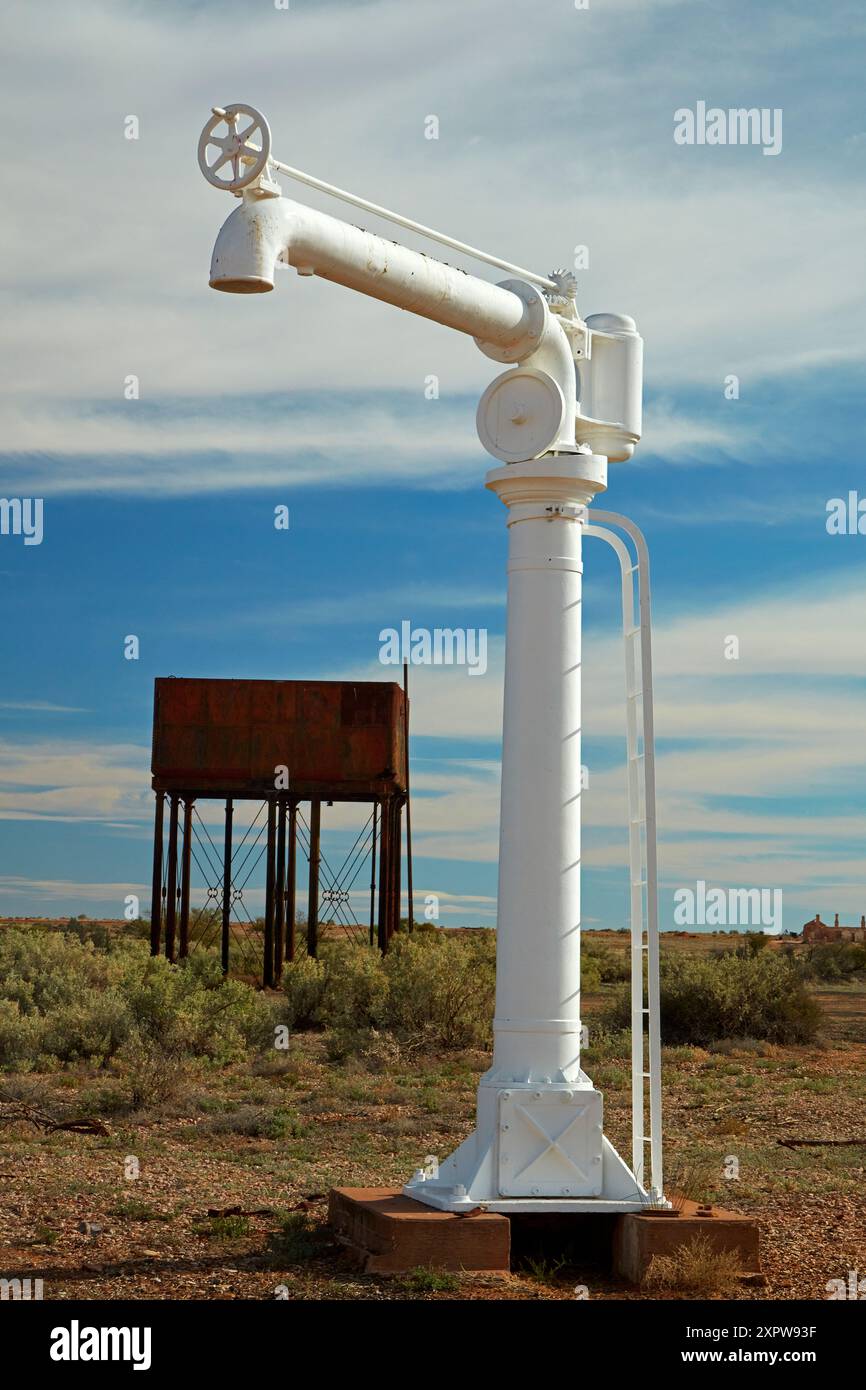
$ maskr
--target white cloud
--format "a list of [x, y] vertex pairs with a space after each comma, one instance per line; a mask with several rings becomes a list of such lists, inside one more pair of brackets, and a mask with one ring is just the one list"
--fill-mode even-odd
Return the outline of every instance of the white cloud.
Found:
[[[580, 278], [582, 310], [625, 309], [635, 314], [647, 342], [651, 383], [718, 382], [732, 370], [748, 382], [840, 361], [862, 361], [863, 278], [855, 274], [866, 229], [866, 196], [850, 165], [857, 147], [836, 137], [846, 78], [856, 84], [855, 58], [830, 89], [811, 58], [812, 82], [793, 89], [798, 125], [788, 124], [783, 155], [768, 161], [755, 149], [682, 149], [672, 144], [673, 111], [688, 98], [767, 93], [767, 46], [801, 56], [833, 27], [829, 16], [786, 15], [783, 34], [776, 5], [753, 15], [731, 45], [723, 14], [679, 3], [675, 31], [690, 55], [687, 74], [670, 61], [670, 4], [650, 7], [628, 0], [579, 13], [567, 4], [546, 7], [540, 43], [538, 5], [513, 3], [504, 24], [501, 0], [294, 6], [290, 12], [248, 6], [239, 26], [229, 6], [116, 6], [96, 0], [55, 8], [47, 25], [40, 9], [20, 0], [8, 7], [5, 97], [15, 140], [39, 175], [19, 180], [0, 243], [10, 298], [0, 331], [10, 390], [33, 421], [61, 398], [119, 400], [127, 373], [139, 375], [143, 397], [237, 395], [295, 387], [420, 388], [428, 372], [440, 374], [443, 394], [484, 388], [491, 368], [469, 340], [331, 285], [282, 276], [276, 294], [249, 299], [213, 294], [205, 285], [211, 245], [234, 200], [207, 186], [195, 166], [196, 138], [212, 103], [240, 95], [266, 110], [282, 158], [542, 272], [570, 260], [576, 243], [590, 246], [590, 269]], [[285, 191], [359, 221], [361, 215], [286, 182]], [[123, 119], [132, 112], [141, 120], [140, 140], [124, 140]], [[441, 117], [440, 140], [422, 138], [428, 111]], [[801, 129], [833, 132], [806, 148]], [[145, 452], [156, 441], [146, 425], [139, 441]]]
[[[289, 13], [249, 6], [240, 25], [233, 6], [115, 6], [96, 0], [44, 11], [22, 1], [8, 6], [6, 102], [11, 143], [28, 157], [0, 235], [6, 308], [0, 328], [9, 401], [1, 422], [5, 449], [24, 456], [13, 470], [47, 492], [146, 490], [155, 496], [350, 477], [469, 481], [465, 460], [484, 462], [472, 426], [471, 394], [489, 381], [492, 367], [468, 339], [320, 281], [281, 275], [275, 294], [248, 299], [212, 294], [205, 285], [211, 245], [234, 201], [207, 187], [195, 168], [194, 147], [211, 102], [245, 98], [267, 111], [279, 156], [540, 271], [569, 261], [575, 244], [590, 246], [590, 270], [581, 277], [580, 308], [632, 311], [646, 339], [649, 382], [658, 389], [718, 383], [734, 371], [759, 407], [758, 382], [862, 362], [864, 195], [849, 99], [859, 80], [849, 14], [757, 6], [731, 45], [723, 10], [679, 4], [674, 23], [688, 67], [670, 63], [671, 7], [615, 0], [581, 14], [567, 4], [547, 7], [539, 43], [539, 6], [490, 0], [295, 6]], [[797, 589], [667, 619], [656, 631], [658, 736], [693, 740], [692, 748], [663, 747], [659, 765], [665, 864], [735, 874], [739, 862], [798, 881], [857, 864], [859, 824], [845, 816], [815, 817], [809, 797], [863, 785], [861, 611], [859, 595], [810, 580]], [[150, 815], [146, 748], [49, 741], [1, 749], [0, 817], [91, 819], [144, 829]], [[676, 149], [672, 140], [673, 110], [697, 98], [776, 105], [767, 51], [804, 63], [810, 79], [789, 87], [783, 155], [770, 161], [755, 150]], [[495, 770], [470, 764], [418, 785], [417, 837], [432, 853], [489, 859], [495, 852]], [[501, 722], [501, 646], [491, 642], [489, 675], [413, 670], [413, 727], [426, 737], [495, 742]], [[647, 411], [646, 448], [677, 460], [745, 450], [757, 443], [746, 410], [723, 425], [677, 414], [665, 397]], [[438, 374], [442, 395], [419, 428], [404, 401], [364, 409], [317, 399], [276, 427], [250, 416], [249, 401], [265, 392], [421, 389], [428, 373]], [[618, 638], [586, 647], [586, 728], [613, 739], [621, 732]], [[612, 831], [622, 822], [621, 769], [592, 775], [588, 824]], [[123, 378], [139, 376], [144, 410], [122, 404]], [[740, 636], [740, 662], [724, 663], [720, 648], [727, 632]], [[441, 140], [423, 140], [423, 119], [431, 110], [441, 117]], [[835, 38], [837, 80], [828, 82], [822, 43]], [[784, 813], [742, 806], [765, 796], [785, 797]], [[141, 140], [123, 140], [123, 118], [140, 116]], [[832, 836], [839, 850], [817, 861], [809, 847]], [[324, 599], [307, 616], [334, 614]]]
[[[860, 595], [853, 587], [809, 581], [798, 588], [659, 621], [654, 638], [661, 873], [664, 883], [712, 882], [782, 887], [788, 895], [834, 892], [835, 910], [859, 913], [866, 880], [866, 813], [813, 809], [816, 796], [831, 809], [838, 797], [856, 798], [866, 778], [866, 745], [862, 737], [866, 654], [860, 635]], [[416, 857], [479, 863], [495, 862], [497, 846], [503, 647], [499, 638], [489, 641], [487, 675], [471, 678], [463, 668], [411, 668], [412, 734], [422, 740], [442, 740], [449, 754], [439, 758], [426, 741], [413, 769], [413, 832]], [[130, 744], [92, 744], [82, 740], [0, 744], [0, 819], [93, 820], [148, 839], [152, 812], [147, 749]], [[612, 872], [625, 862], [624, 711], [619, 637], [591, 631], [584, 647], [584, 730], [607, 743], [613, 765], [591, 768], [584, 806], [586, 867]], [[358, 808], [337, 805], [326, 812], [327, 831], [358, 831]], [[330, 672], [332, 679], [382, 679], [384, 669], [373, 663]], [[741, 637], [740, 662], [724, 661], [722, 638], [731, 632]], [[198, 804], [205, 824], [219, 828], [223, 810], [216, 801]], [[460, 743], [490, 747], [490, 756], [454, 757]], [[246, 828], [256, 808], [239, 804], [237, 824]]]
[[[112, 904], [112, 915], [119, 917], [123, 914], [124, 898], [132, 893], [142, 898], [150, 893], [150, 885], [136, 882], [83, 882], [75, 880], [30, 878], [12, 875], [1, 875], [0, 880], [0, 893], [12, 899], [19, 896], [32, 900], [36, 895], [50, 905], [61, 904], [68, 912], [70, 902], [77, 904], [83, 902], [101, 905]], [[14, 908], [14, 901], [9, 905]]]

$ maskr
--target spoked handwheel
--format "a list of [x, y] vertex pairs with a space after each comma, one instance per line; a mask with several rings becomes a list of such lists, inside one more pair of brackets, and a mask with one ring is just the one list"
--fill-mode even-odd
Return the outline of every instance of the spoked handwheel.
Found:
[[268, 163], [271, 147], [271, 132], [266, 118], [253, 107], [237, 102], [224, 108], [213, 108], [213, 115], [202, 130], [198, 147], [198, 160], [202, 173], [213, 186], [223, 190], [236, 192], [249, 185], [262, 174]]

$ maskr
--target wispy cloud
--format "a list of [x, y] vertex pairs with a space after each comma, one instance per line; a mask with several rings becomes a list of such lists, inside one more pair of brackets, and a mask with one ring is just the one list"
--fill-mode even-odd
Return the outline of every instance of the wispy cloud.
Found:
[[[3, 236], [3, 262], [16, 276], [0, 337], [8, 358], [9, 388], [33, 416], [58, 397], [121, 399], [125, 375], [139, 375], [143, 400], [176, 393], [221, 396], [306, 386], [372, 387], [387, 383], [420, 390], [428, 373], [440, 375], [444, 392], [483, 387], [490, 368], [469, 340], [322, 282], [282, 276], [276, 294], [244, 300], [210, 293], [205, 279], [212, 241], [234, 202], [206, 185], [194, 167], [194, 146], [210, 105], [242, 83], [272, 121], [276, 151], [326, 177], [541, 271], [570, 260], [576, 242], [590, 247], [590, 267], [580, 280], [582, 309], [625, 308], [635, 313], [648, 342], [651, 383], [719, 380], [732, 371], [751, 381], [862, 357], [863, 291], [852, 276], [866, 232], [866, 202], [846, 97], [859, 83], [855, 43], [837, 44], [826, 73], [833, 20], [771, 5], [742, 7], [732, 45], [727, 14], [683, 3], [648, 6], [629, 0], [581, 12], [566, 4], [545, 8], [545, 42], [539, 45], [537, 6], [513, 5], [503, 26], [501, 0], [445, 0], [408, 7], [395, 0], [253, 9], [226, 47], [217, 5], [112, 6], [105, 0], [83, 0], [40, 25], [38, 10], [20, 0], [9, 9], [6, 98], [10, 111], [28, 111], [26, 135], [59, 210], [53, 225], [64, 254], [44, 255], [44, 189], [38, 180], [20, 182]], [[753, 149], [677, 149], [672, 138], [674, 110], [700, 95], [735, 104], [746, 90], [758, 104], [774, 104], [780, 76], [770, 83], [766, 51], [811, 76], [788, 87], [799, 114], [779, 160], [754, 159]], [[689, 54], [688, 73], [669, 62], [671, 13], [675, 8], [678, 41]], [[346, 216], [345, 208], [287, 183], [285, 191]], [[140, 140], [124, 140], [122, 119], [131, 110], [141, 118]], [[440, 140], [423, 139], [427, 111], [441, 118]], [[158, 102], [139, 79], [147, 71], [160, 73]], [[490, 179], [507, 149], [508, 181]], [[850, 34], [863, 31], [860, 18], [846, 6]], [[329, 73], [327, 100], [322, 97], [322, 65]], [[29, 104], [38, 83], [39, 110]]]
[[[477, 399], [469, 395], [426, 401], [421, 390], [414, 393], [377, 392], [349, 397], [344, 393], [263, 395], [247, 400], [241, 412], [203, 397], [164, 400], [158, 407], [135, 402], [53, 401], [36, 414], [11, 401], [0, 407], [0, 457], [9, 486], [17, 477], [30, 494], [61, 496], [92, 492], [174, 497], [230, 491], [316, 487], [328, 482], [372, 486], [390, 481], [462, 488], [477, 486], [479, 469], [486, 461], [473, 425]], [[646, 410], [643, 451], [675, 461], [720, 461], [726, 455], [746, 456], [752, 435], [738, 418], [726, 423], [701, 419], [662, 399]]]
[[41, 713], [84, 713], [88, 712], [84, 707], [71, 706], [36, 700], [23, 701], [0, 701], [0, 710], [20, 711], [24, 712], [29, 711]]

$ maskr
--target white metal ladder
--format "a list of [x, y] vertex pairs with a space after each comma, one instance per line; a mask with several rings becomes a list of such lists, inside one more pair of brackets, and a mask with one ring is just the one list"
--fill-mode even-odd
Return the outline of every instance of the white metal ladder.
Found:
[[[584, 526], [584, 534], [604, 539], [619, 557], [622, 581], [622, 607], [626, 681], [628, 814], [630, 886], [632, 1074], [632, 1155], [634, 1175], [655, 1201], [663, 1201], [663, 1165], [661, 1111], [661, 1060], [659, 1003], [659, 965], [657, 849], [649, 559], [645, 538], [639, 528], [623, 515], [593, 508]], [[615, 526], [631, 537], [637, 557], [635, 562], [623, 540], [607, 527]], [[649, 1182], [645, 1181], [647, 1148], [649, 1144]], [[638, 619], [635, 623], [635, 577], [638, 596]], [[647, 1136], [647, 1109], [649, 1113], [649, 1132]]]

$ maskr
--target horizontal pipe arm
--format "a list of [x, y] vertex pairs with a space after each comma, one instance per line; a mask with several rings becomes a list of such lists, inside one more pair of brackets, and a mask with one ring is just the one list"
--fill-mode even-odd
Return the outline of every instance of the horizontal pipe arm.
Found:
[[515, 355], [527, 355], [538, 347], [548, 315], [510, 290], [490, 283], [432, 258], [301, 204], [281, 198], [245, 199], [223, 225], [214, 248], [210, 276], [210, 287], [234, 293], [258, 293], [273, 289], [276, 261], [287, 263], [303, 274], [317, 275], [447, 326]]
[[555, 281], [501, 259], [434, 229], [326, 182], [273, 158], [269, 162], [270, 166], [295, 180], [335, 198], [345, 201], [377, 216], [466, 255], [506, 271], [511, 275], [543, 288], [558, 292], [560, 288]]

